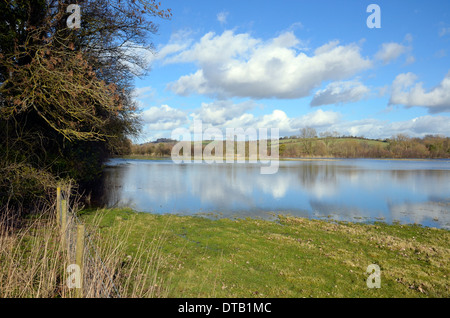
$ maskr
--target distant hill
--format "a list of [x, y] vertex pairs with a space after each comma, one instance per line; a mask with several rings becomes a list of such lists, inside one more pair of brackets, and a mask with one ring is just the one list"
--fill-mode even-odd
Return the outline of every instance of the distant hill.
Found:
[[169, 138], [158, 138], [156, 141], [150, 142], [155, 144], [162, 143], [176, 143], [177, 141], [178, 140], [174, 140]]

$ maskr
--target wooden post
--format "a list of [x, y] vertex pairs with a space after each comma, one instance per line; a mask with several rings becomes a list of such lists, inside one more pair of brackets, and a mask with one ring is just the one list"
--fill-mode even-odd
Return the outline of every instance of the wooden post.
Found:
[[83, 265], [84, 247], [85, 229], [84, 225], [78, 225], [77, 228], [76, 252], [76, 264], [79, 266], [80, 270], [80, 288], [76, 289], [77, 298], [82, 298], [83, 296], [83, 274], [84, 270]]
[[67, 217], [67, 204], [65, 199], [62, 199], [61, 202], [61, 214], [62, 218], [61, 223], [61, 227], [62, 241], [64, 246], [65, 246], [66, 238]]
[[61, 188], [58, 184], [57, 190], [56, 207], [56, 211], [57, 225], [60, 226], [61, 224]]

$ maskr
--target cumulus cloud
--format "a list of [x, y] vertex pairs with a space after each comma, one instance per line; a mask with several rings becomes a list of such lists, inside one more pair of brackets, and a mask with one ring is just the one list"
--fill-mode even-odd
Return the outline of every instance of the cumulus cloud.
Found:
[[426, 135], [435, 134], [450, 135], [450, 127], [448, 124], [450, 121], [450, 117], [444, 116], [435, 116], [427, 115], [412, 119], [412, 120], [396, 122], [390, 124], [387, 128], [392, 130], [392, 135], [399, 133], [404, 133], [408, 135], [413, 136], [422, 137]]
[[428, 115], [402, 121], [390, 121], [371, 118], [348, 121], [340, 112], [326, 111], [321, 109], [298, 116], [289, 116], [283, 110], [275, 109], [268, 113], [258, 116], [248, 112], [260, 105], [250, 101], [235, 104], [231, 101], [215, 101], [211, 103], [203, 103], [200, 107], [189, 114], [166, 105], [151, 108], [141, 113], [144, 124], [144, 133], [150, 136], [170, 137], [169, 133], [164, 134], [161, 132], [183, 127], [193, 130], [193, 124], [195, 119], [202, 121], [203, 129], [211, 127], [219, 128], [225, 134], [226, 128], [257, 128], [278, 128], [281, 136], [287, 136], [298, 135], [300, 129], [306, 126], [315, 128], [318, 132], [327, 131], [336, 131], [343, 135], [363, 136], [369, 138], [387, 138], [401, 133], [414, 137], [422, 137], [429, 134], [435, 134], [450, 135], [450, 117], [446, 116]]
[[419, 106], [428, 108], [429, 113], [450, 112], [450, 72], [446, 75], [439, 85], [427, 91], [423, 87], [423, 82], [416, 83], [418, 77], [410, 72], [398, 75], [393, 82], [392, 87], [392, 92], [389, 103], [391, 105], [403, 105], [407, 107]]
[[181, 126], [187, 122], [187, 115], [183, 111], [176, 109], [172, 108], [167, 105], [163, 105], [159, 107], [152, 107], [146, 110], [141, 113], [141, 118], [146, 130], [156, 131], [161, 130], [170, 130], [175, 129]]
[[356, 44], [341, 45], [338, 41], [332, 41], [318, 48], [309, 56], [302, 51], [303, 44], [291, 31], [287, 31], [272, 39], [265, 41], [257, 39], [246, 33], [236, 34], [232, 31], [225, 31], [220, 36], [212, 32], [206, 34], [196, 43], [180, 53], [169, 56], [165, 59], [165, 63], [186, 63], [190, 62], [198, 64], [198, 70], [191, 74], [183, 76], [168, 85], [169, 89], [180, 95], [202, 94], [226, 98], [235, 97], [250, 97], [254, 99], [270, 98], [291, 99], [308, 96], [312, 90], [325, 81], [330, 81], [342, 80], [372, 66], [371, 61], [361, 56], [360, 47]]
[[216, 101], [211, 103], [202, 103], [201, 107], [190, 115], [195, 119], [201, 120], [202, 122], [216, 126], [221, 126], [228, 123], [232, 120], [250, 118], [246, 116], [246, 112], [252, 109], [257, 105], [251, 101], [235, 104], [231, 101]]
[[296, 118], [292, 119], [292, 126], [297, 130], [303, 127], [308, 126], [316, 128], [322, 128], [327, 126], [331, 126], [338, 123], [341, 117], [340, 113], [332, 111], [325, 111], [318, 109], [317, 111], [303, 115], [303, 116]]
[[408, 47], [398, 43], [392, 42], [388, 43], [383, 43], [380, 50], [375, 54], [375, 58], [379, 60], [383, 61], [384, 64], [387, 64], [398, 58], [401, 55], [409, 51]]
[[211, 127], [219, 128], [225, 131], [226, 128], [243, 128], [244, 130], [248, 128], [278, 128], [281, 135], [293, 135], [298, 134], [299, 129], [306, 126], [321, 128], [338, 123], [341, 117], [341, 113], [330, 111], [324, 111], [320, 109], [304, 115], [296, 117], [290, 117], [283, 111], [279, 109], [275, 109], [271, 112], [260, 116], [256, 116], [248, 111], [261, 106], [253, 101], [248, 101], [236, 104], [228, 100], [226, 101], [215, 101], [211, 103], [202, 103], [201, 107], [197, 109], [189, 115], [190, 119], [189, 124], [192, 131], [193, 127], [193, 120], [201, 120], [204, 129]]
[[302, 127], [309, 126], [314, 127], [319, 129], [328, 126], [338, 123], [341, 117], [340, 113], [329, 111], [318, 110], [298, 117], [290, 117], [283, 111], [279, 109], [275, 109], [270, 113], [259, 116], [246, 112], [256, 106], [253, 102], [246, 102], [238, 104], [234, 104], [229, 101], [222, 101], [209, 104], [202, 104], [202, 107], [191, 114], [191, 118], [202, 120], [203, 128], [212, 127], [216, 127], [221, 129], [232, 128], [241, 128], [245, 129], [250, 128], [278, 128], [281, 135], [296, 135]]
[[325, 89], [317, 91], [314, 96], [310, 104], [312, 106], [318, 106], [332, 104], [338, 104], [343, 103], [356, 102], [362, 99], [367, 96], [370, 91], [371, 90], [358, 81], [339, 81], [328, 84]]
[[409, 120], [392, 122], [370, 118], [366, 119], [351, 121], [342, 121], [328, 128], [329, 131], [337, 131], [341, 134], [345, 135], [362, 136], [369, 138], [389, 138], [392, 136], [399, 134], [405, 134], [414, 137], [423, 137], [426, 135], [435, 134], [450, 135], [450, 127], [447, 122], [450, 122], [450, 117], [442, 116], [434, 116], [429, 115], [425, 116], [417, 117]]
[[225, 31], [222, 35], [218, 36], [212, 32], [206, 34], [196, 43], [191, 46], [186, 50], [166, 59], [166, 63], [178, 63], [197, 62], [203, 64], [216, 64], [225, 65], [235, 56], [243, 56], [262, 41], [261, 40], [253, 39], [250, 35], [245, 33], [236, 35], [231, 31]]
[[369, 118], [366, 119], [347, 121], [341, 113], [318, 110], [318, 111], [296, 118], [289, 119], [291, 134], [298, 134], [299, 129], [306, 126], [316, 128], [318, 132], [325, 131], [336, 131], [342, 135], [363, 136], [369, 138], [389, 138], [398, 134], [405, 134], [414, 137], [423, 137], [426, 135], [433, 135], [438, 134], [450, 136], [450, 117], [444, 116], [428, 115], [402, 121], [392, 121]]

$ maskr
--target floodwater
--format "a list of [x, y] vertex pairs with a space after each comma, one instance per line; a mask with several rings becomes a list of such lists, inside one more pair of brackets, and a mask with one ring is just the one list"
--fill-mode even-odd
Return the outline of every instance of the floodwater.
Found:
[[406, 224], [415, 223], [432, 227], [450, 229], [450, 160], [387, 160], [355, 159], [280, 161], [278, 173], [269, 175], [261, 174], [261, 164], [239, 163], [224, 164], [192, 163], [176, 164], [169, 160], [142, 160], [112, 159], [106, 165], [103, 182], [103, 195], [98, 199], [99, 205], [109, 207], [130, 207], [138, 211], [162, 214], [170, 213], [182, 215], [191, 215], [198, 214], [211, 217], [247, 217], [273, 219], [278, 213], [309, 218], [338, 220], [356, 222], [372, 222], [377, 221]]

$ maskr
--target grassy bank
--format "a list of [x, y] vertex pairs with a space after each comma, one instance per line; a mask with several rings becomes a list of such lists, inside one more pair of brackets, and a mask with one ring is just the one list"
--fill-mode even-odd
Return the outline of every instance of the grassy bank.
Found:
[[[405, 225], [337, 223], [280, 216], [276, 222], [250, 219], [241, 220], [221, 219], [216, 220], [198, 217], [138, 213], [125, 209], [96, 211], [85, 211], [81, 217], [88, 223], [101, 213], [100, 229], [105, 238], [123, 228], [129, 229], [124, 247], [129, 259], [142, 252], [157, 253], [158, 257], [156, 276], [155, 280], [164, 282], [168, 297], [449, 297], [450, 253], [450, 231]], [[369, 264], [378, 264], [381, 269], [381, 288], [369, 289], [366, 284], [368, 275], [366, 271]]]
[[73, 277], [68, 265], [75, 264], [75, 244], [77, 239], [73, 230], [77, 227], [74, 219], [69, 213], [65, 235], [62, 234], [61, 226], [57, 223], [53, 207], [46, 207], [40, 208], [40, 213], [17, 218], [11, 213], [0, 213], [0, 298], [68, 298], [81, 297], [92, 298], [120, 296], [126, 298], [167, 297], [167, 293], [156, 275], [159, 256], [157, 243], [151, 251], [148, 243], [144, 254], [139, 247], [133, 252], [134, 258], [130, 259], [123, 249], [127, 248], [129, 229], [117, 227], [110, 231], [106, 237], [99, 233], [98, 217], [91, 218], [86, 230], [89, 235], [85, 237], [83, 271], [83, 289], [69, 288], [69, 278]]

